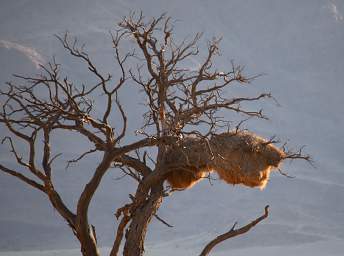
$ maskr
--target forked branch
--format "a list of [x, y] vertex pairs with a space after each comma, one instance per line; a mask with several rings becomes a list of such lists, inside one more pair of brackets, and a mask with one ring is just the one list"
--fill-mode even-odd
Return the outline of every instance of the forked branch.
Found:
[[228, 239], [238, 236], [247, 232], [256, 225], [260, 222], [268, 217], [269, 211], [268, 212], [269, 206], [267, 205], [264, 210], [264, 214], [248, 224], [240, 228], [236, 229], [235, 230], [236, 222], [233, 226], [229, 231], [223, 234], [218, 236], [207, 244], [201, 253], [200, 256], [204, 256], [208, 255], [213, 248], [220, 243]]

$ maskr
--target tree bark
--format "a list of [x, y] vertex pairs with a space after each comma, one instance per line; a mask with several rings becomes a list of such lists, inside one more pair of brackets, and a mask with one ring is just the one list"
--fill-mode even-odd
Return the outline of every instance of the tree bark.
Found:
[[81, 244], [81, 251], [84, 256], [96, 256], [100, 255], [97, 247], [97, 243], [95, 230], [88, 222], [88, 209], [95, 192], [98, 187], [100, 183], [102, 178], [110, 166], [113, 158], [114, 157], [106, 152], [103, 157], [102, 161], [97, 168], [93, 176], [90, 181], [85, 187], [79, 199], [77, 206], [76, 224], [77, 236]]
[[91, 226], [89, 226], [87, 235], [86, 235], [83, 233], [81, 237], [80, 234], [77, 234], [77, 236], [80, 242], [81, 246], [81, 252], [83, 256], [99, 256], [100, 254], [100, 253], [97, 246], [96, 236], [94, 230]]
[[141, 207], [138, 207], [135, 211], [132, 217], [132, 220], [126, 234], [126, 240], [123, 255], [126, 256], [139, 256], [143, 255], [144, 251], [144, 243], [148, 225], [153, 217], [156, 213], [162, 202], [163, 196], [163, 181], [162, 181], [152, 187], [151, 192], [148, 198]]

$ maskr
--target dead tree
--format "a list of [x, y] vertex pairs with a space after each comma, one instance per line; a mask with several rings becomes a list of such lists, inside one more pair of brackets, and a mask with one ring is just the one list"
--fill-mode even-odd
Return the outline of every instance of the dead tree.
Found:
[[[115, 78], [100, 71], [81, 45], [67, 34], [62, 37], [57, 36], [65, 49], [73, 56], [87, 65], [89, 71], [98, 80], [94, 85], [78, 86], [66, 77], [61, 77], [61, 65], [54, 60], [41, 67], [41, 74], [32, 77], [15, 75], [21, 82], [9, 82], [7, 89], [0, 91], [1, 106], [0, 123], [7, 128], [9, 135], [3, 138], [2, 142], [7, 144], [16, 161], [18, 168], [12, 168], [1, 163], [0, 170], [19, 179], [28, 185], [44, 193], [51, 204], [66, 221], [79, 241], [82, 254], [89, 256], [99, 255], [95, 227], [89, 222], [88, 213], [89, 207], [94, 195], [106, 172], [114, 166], [137, 181], [136, 193], [130, 196], [130, 202], [118, 209], [115, 215], [119, 223], [110, 255], [117, 255], [125, 233], [123, 255], [131, 256], [143, 254], [147, 227], [154, 216], [164, 223], [156, 214], [165, 197], [171, 194], [165, 181], [170, 170], [165, 166], [164, 155], [168, 146], [177, 143], [186, 136], [196, 136], [205, 140], [217, 131], [228, 127], [228, 122], [221, 117], [220, 112], [225, 111], [235, 112], [247, 117], [266, 118], [261, 110], [250, 110], [241, 106], [246, 102], [252, 102], [272, 97], [269, 93], [263, 93], [253, 97], [240, 97], [226, 98], [223, 92], [232, 86], [249, 84], [256, 76], [244, 76], [242, 67], [231, 63], [227, 71], [218, 70], [213, 63], [214, 59], [219, 53], [219, 38], [213, 39], [208, 44], [204, 59], [197, 68], [190, 69], [186, 64], [191, 58], [199, 57], [200, 50], [198, 44], [201, 34], [197, 34], [191, 39], [178, 42], [173, 37], [173, 24], [170, 18], [164, 15], [147, 21], [141, 14], [131, 14], [120, 22], [117, 30], [111, 35], [115, 59], [121, 75]], [[75, 131], [94, 146], [71, 162], [77, 162], [87, 155], [97, 152], [101, 152], [101, 158], [90, 179], [83, 189], [73, 210], [67, 206], [55, 188], [52, 176], [54, 169], [53, 162], [60, 155], [52, 155], [51, 136], [56, 129], [67, 133]], [[142, 137], [127, 144], [120, 143], [130, 135], [127, 131], [127, 113], [117, 93], [129, 83], [136, 83], [145, 94], [147, 111], [144, 116], [143, 127], [136, 132]], [[265, 214], [243, 228], [234, 229], [212, 241], [203, 251], [201, 255], [207, 255], [216, 244], [226, 239], [244, 233], [269, 215], [266, 207]], [[94, 113], [94, 99], [101, 94], [106, 105], [101, 115]], [[137, 47], [133, 52], [121, 53], [121, 44], [129, 40], [134, 41]], [[153, 157], [144, 150], [155, 146], [157, 150], [153, 166], [147, 162]], [[26, 145], [25, 155], [21, 155], [15, 144], [20, 141]], [[287, 152], [289, 158], [308, 158], [299, 152], [293, 153]], [[120, 113], [121, 119], [109, 121], [114, 112]], [[40, 144], [44, 150], [37, 149]]]

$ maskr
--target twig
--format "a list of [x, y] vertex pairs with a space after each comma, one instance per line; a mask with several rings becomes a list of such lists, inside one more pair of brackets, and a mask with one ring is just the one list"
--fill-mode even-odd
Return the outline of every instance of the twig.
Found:
[[277, 169], [280, 174], [288, 178], [295, 178], [295, 176], [291, 176], [284, 172], [279, 168]]
[[173, 228], [171, 227], [175, 227], [171, 225], [164, 220], [156, 214], [154, 214], [154, 217], [168, 227]]

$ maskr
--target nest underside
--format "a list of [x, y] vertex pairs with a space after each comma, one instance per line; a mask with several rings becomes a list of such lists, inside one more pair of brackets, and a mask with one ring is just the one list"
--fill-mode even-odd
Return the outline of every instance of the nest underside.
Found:
[[191, 187], [203, 178], [208, 177], [210, 172], [216, 172], [220, 178], [229, 184], [242, 184], [251, 187], [255, 187], [264, 188], [269, 180], [270, 173], [273, 168], [278, 168], [284, 156], [284, 152], [266, 140], [252, 133], [246, 132], [228, 132], [213, 136], [208, 140], [192, 137], [188, 137], [176, 145], [170, 146], [167, 152], [165, 159], [166, 166], [171, 170], [168, 174], [166, 178], [173, 189], [185, 189]]

